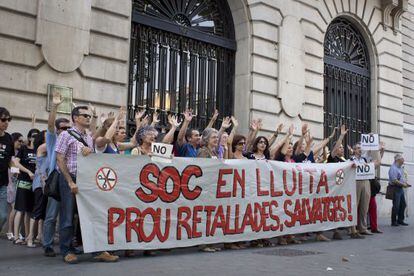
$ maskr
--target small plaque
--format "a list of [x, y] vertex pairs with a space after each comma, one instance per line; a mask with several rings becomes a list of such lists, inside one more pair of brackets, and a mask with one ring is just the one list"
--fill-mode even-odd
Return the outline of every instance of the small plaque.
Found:
[[67, 114], [71, 114], [72, 108], [73, 92], [73, 88], [69, 87], [60, 86], [51, 84], [48, 84], [47, 93], [47, 111], [51, 111], [52, 99], [54, 91], [59, 92], [63, 99], [63, 101], [58, 107], [57, 112], [60, 113]]

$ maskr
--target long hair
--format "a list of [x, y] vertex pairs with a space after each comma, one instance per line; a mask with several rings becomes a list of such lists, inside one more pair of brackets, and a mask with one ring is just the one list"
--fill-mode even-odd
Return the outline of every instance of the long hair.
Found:
[[39, 147], [41, 145], [45, 143], [45, 138], [46, 130], [41, 131], [39, 134], [36, 135], [36, 136], [33, 143], [35, 152], [37, 152], [37, 150]]
[[244, 140], [245, 141], [246, 141], [246, 137], [242, 135], [236, 134], [233, 139], [232, 144], [232, 152], [235, 152], [236, 148], [236, 147], [240, 141]]
[[266, 141], [266, 147], [263, 153], [264, 154], [266, 159], [269, 159], [270, 155], [269, 146], [269, 142], [267, 138], [263, 136], [258, 136], [254, 141], [252, 147], [252, 152], [257, 154], [258, 148], [257, 146], [260, 140], [263, 139]]

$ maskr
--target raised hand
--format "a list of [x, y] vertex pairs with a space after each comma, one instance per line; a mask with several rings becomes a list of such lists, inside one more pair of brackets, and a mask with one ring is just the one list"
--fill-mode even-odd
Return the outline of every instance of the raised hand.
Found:
[[111, 111], [111, 113], [110, 111], [107, 115], [107, 119], [110, 119], [115, 118], [115, 113]]
[[329, 139], [332, 139], [335, 135], [335, 134], [338, 129], [338, 127], [335, 127], [332, 132], [330, 136], [329, 135]]
[[347, 130], [345, 125], [342, 125], [341, 128], [341, 135], [343, 135], [343, 136], [347, 134], [349, 130], [348, 128]]
[[54, 91], [52, 95], [52, 104], [55, 106], [59, 106], [64, 100], [64, 99], [61, 94], [58, 91]]
[[280, 123], [277, 128], [276, 131], [278, 134], [282, 132], [284, 125], [283, 123]]
[[152, 116], [152, 125], [155, 125], [159, 123], [160, 122], [159, 117], [159, 113], [156, 111], [155, 110]]
[[302, 136], [305, 136], [308, 130], [308, 124], [306, 123], [305, 122], [302, 126], [301, 132], [302, 130]]
[[96, 115], [96, 107], [94, 106], [90, 103], [88, 105], [88, 109], [91, 111], [93, 116], [95, 117]]
[[145, 114], [146, 112], [144, 108], [143, 110], [139, 111], [138, 110], [135, 114], [135, 120], [136, 122], [140, 122]]
[[238, 120], [233, 116], [231, 116], [231, 121], [233, 125], [234, 128], [237, 128], [239, 125]]
[[225, 117], [222, 122], [221, 128], [226, 129], [228, 129], [231, 125], [231, 118], [229, 117]]
[[260, 118], [256, 121], [258, 122], [257, 127], [258, 125], [258, 130], [262, 129], [263, 127], [263, 123], [261, 118]]
[[255, 131], [258, 130], [258, 121], [255, 119], [254, 119], [251, 121], [250, 128]]
[[171, 126], [177, 128], [180, 126], [181, 122], [178, 122], [178, 118], [174, 115], [170, 115], [172, 114], [168, 115], [168, 121]]
[[380, 150], [380, 152], [384, 152], [385, 150], [385, 143], [384, 142], [380, 142], [379, 152]]
[[212, 117], [214, 120], [218, 120], [217, 119], [219, 115], [219, 113], [217, 109], [216, 108]]
[[125, 106], [121, 106], [123, 107], [120, 107], [119, 114], [118, 112], [117, 120], [120, 121], [126, 117], [126, 115], [127, 111]]
[[288, 135], [293, 135], [294, 130], [295, 128], [293, 124], [290, 125], [292, 126], [290, 126], [288, 131]]
[[192, 109], [188, 109], [183, 113], [184, 117], [184, 120], [188, 122], [189, 122], [193, 119], [194, 115], [193, 116], [193, 111]]
[[311, 145], [313, 141], [313, 138], [309, 131], [308, 131], [305, 136], [304, 139], [305, 137], [305, 141], [307, 145]]

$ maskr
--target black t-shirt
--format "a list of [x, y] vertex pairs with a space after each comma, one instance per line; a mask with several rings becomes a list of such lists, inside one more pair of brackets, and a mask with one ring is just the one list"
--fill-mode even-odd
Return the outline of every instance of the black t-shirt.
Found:
[[315, 163], [313, 152], [314, 151], [310, 151], [309, 155], [308, 156], [304, 153], [301, 153], [297, 155], [294, 155], [293, 158], [294, 159], [296, 163]]
[[[33, 173], [35, 173], [36, 167], [36, 154], [34, 150], [35, 149], [30, 149], [23, 145], [16, 156], [16, 157], [20, 159], [20, 164], [24, 167], [31, 171]], [[21, 171], [18, 177], [18, 180], [30, 182], [32, 182], [32, 181], [27, 173]]]
[[346, 162], [346, 160], [337, 156], [336, 156], [332, 158], [331, 154], [330, 156], [329, 154], [327, 161], [327, 163], [333, 163]]
[[11, 159], [14, 153], [14, 149], [12, 140], [11, 136], [7, 133], [4, 134], [6, 135], [0, 136], [0, 186], [4, 186], [8, 185], [9, 180], [8, 175], [8, 170]]

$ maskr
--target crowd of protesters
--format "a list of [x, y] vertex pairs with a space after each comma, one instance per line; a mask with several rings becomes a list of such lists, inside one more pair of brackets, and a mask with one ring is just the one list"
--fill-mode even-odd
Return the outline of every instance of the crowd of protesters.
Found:
[[[93, 106], [75, 106], [71, 113], [71, 121], [65, 118], [57, 118], [57, 108], [62, 102], [61, 95], [54, 93], [52, 99], [52, 105], [46, 130], [30, 129], [26, 137], [19, 133], [7, 134], [7, 129], [12, 117], [7, 109], [0, 107], [0, 231], [7, 222], [7, 238], [15, 244], [35, 247], [42, 243], [45, 257], [55, 257], [54, 241], [59, 240], [60, 253], [66, 263], [77, 263], [81, 239], [76, 212], [75, 194], [79, 191], [76, 182], [78, 152], [86, 156], [92, 153], [144, 155], [151, 155], [151, 143], [158, 141], [174, 145], [174, 155], [179, 157], [230, 159], [273, 160], [292, 163], [334, 163], [352, 160], [356, 163], [374, 162], [379, 167], [384, 151], [383, 143], [378, 151], [363, 153], [360, 142], [349, 148], [350, 158], [346, 159], [343, 141], [348, 131], [344, 125], [334, 129], [333, 133], [318, 144], [314, 143], [309, 127], [305, 123], [301, 128], [301, 137], [293, 144], [294, 125], [288, 127], [283, 137], [284, 124], [279, 124], [271, 137], [257, 136], [263, 124], [260, 119], [253, 119], [246, 136], [237, 132], [238, 122], [235, 117], [223, 118], [220, 129], [213, 128], [219, 115], [216, 111], [205, 129], [201, 132], [197, 129], [190, 128], [194, 115], [191, 110], [185, 111], [180, 118], [172, 115], [168, 115], [169, 131], [160, 136], [157, 128], [158, 116], [155, 112], [150, 118], [145, 111], [139, 112], [135, 115], [136, 131], [128, 143], [125, 125], [126, 110], [122, 107], [118, 114], [110, 114], [98, 116]], [[378, 227], [375, 195], [379, 192], [377, 180], [369, 181], [356, 181], [358, 217], [357, 225], [348, 229], [337, 229], [333, 231], [332, 239], [343, 239], [344, 230], [348, 232], [351, 238], [360, 239], [373, 233], [382, 233]], [[390, 170], [390, 183], [394, 188], [392, 219], [392, 226], [407, 225], [404, 221], [404, 187], [409, 187], [402, 169], [404, 158], [396, 154], [395, 161]], [[277, 238], [278, 245], [297, 244], [313, 236], [318, 241], [329, 241], [327, 233], [317, 232], [283, 236]], [[59, 173], [60, 202], [43, 194], [45, 181], [53, 173]], [[239, 242], [224, 244], [224, 248], [236, 250], [248, 247], [265, 247], [274, 245], [270, 240], [262, 239], [244, 243]], [[92, 257], [98, 261], [117, 262], [120, 257], [112, 252], [95, 252]], [[202, 252], [216, 252], [223, 247], [216, 245], [199, 246]], [[125, 256], [132, 256], [137, 252], [125, 250]], [[144, 255], [155, 255], [156, 251], [144, 251]], [[339, 131], [339, 138], [334, 142], [335, 133]], [[332, 149], [327, 148], [330, 142], [334, 145]], [[59, 220], [59, 231], [55, 231]]]

